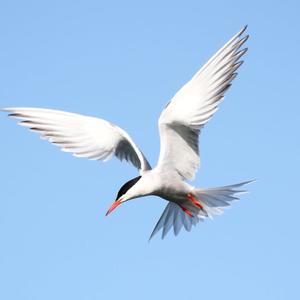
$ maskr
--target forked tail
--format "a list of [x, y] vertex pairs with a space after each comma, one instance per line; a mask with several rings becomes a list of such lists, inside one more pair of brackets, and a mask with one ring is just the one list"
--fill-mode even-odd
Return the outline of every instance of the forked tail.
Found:
[[220, 187], [203, 189], [194, 189], [193, 193], [196, 198], [200, 201], [202, 208], [200, 208], [187, 201], [186, 206], [192, 213], [194, 217], [191, 217], [183, 211], [181, 207], [175, 203], [169, 202], [154, 229], [149, 240], [159, 231], [162, 229], [162, 240], [173, 226], [174, 235], [177, 236], [183, 226], [188, 231], [200, 221], [204, 221], [208, 217], [212, 218], [213, 215], [221, 214], [225, 208], [229, 207], [234, 202], [238, 200], [240, 195], [248, 191], [240, 188], [254, 181], [247, 181], [232, 185]]

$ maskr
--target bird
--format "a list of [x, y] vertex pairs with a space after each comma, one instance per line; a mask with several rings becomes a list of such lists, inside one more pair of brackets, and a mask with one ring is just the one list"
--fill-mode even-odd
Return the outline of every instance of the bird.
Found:
[[120, 160], [129, 162], [139, 171], [139, 175], [125, 183], [118, 192], [116, 198], [106, 214], [108, 215], [123, 203], [140, 197], [151, 196], [157, 196], [167, 201], [167, 205], [152, 232], [149, 240], [160, 231], [162, 240], [172, 228], [174, 235], [178, 235], [182, 228], [189, 232], [198, 223], [221, 213], [234, 202], [239, 200], [241, 194], [247, 192], [243, 187], [253, 181], [251, 180], [226, 186], [210, 188], [198, 188], [191, 185], [189, 181], [193, 180], [200, 165], [199, 144], [199, 136], [204, 126], [211, 118], [217, 110], [227, 91], [236, 77], [238, 68], [244, 63], [241, 59], [248, 49], [243, 46], [250, 36], [245, 33], [247, 26], [245, 26], [228, 41], [224, 46], [219, 49], [173, 97], [167, 104], [160, 115], [158, 123], [160, 138], [160, 151], [157, 164], [153, 169], [143, 153], [127, 132], [116, 125], [104, 119], [51, 109], [23, 107], [10, 107], [1, 109], [11, 117], [19, 120], [18, 124], [26, 127], [35, 132], [39, 133], [42, 138], [60, 147], [63, 151], [72, 153], [74, 156], [103, 161], [108, 160], [114, 156]]

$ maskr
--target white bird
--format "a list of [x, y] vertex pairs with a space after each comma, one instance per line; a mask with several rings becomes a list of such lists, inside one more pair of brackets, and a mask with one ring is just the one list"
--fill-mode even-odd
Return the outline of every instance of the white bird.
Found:
[[226, 90], [230, 87], [232, 80], [237, 76], [236, 72], [243, 62], [239, 59], [246, 53], [247, 48], [241, 49], [249, 35], [243, 36], [246, 26], [228, 41], [175, 95], [163, 110], [159, 119], [159, 127], [161, 148], [158, 162], [156, 167], [152, 169], [144, 155], [128, 134], [117, 126], [103, 119], [55, 110], [38, 108], [5, 108], [1, 110], [11, 113], [8, 116], [21, 120], [19, 124], [41, 134], [41, 137], [78, 157], [83, 157], [94, 160], [108, 160], [114, 155], [121, 160], [126, 160], [134, 165], [139, 171], [140, 175], [124, 184], [119, 191], [115, 201], [107, 212], [109, 214], [122, 203], [135, 198], [151, 195], [159, 196], [169, 202], [152, 232], [150, 239], [161, 229], [163, 239], [172, 227], [176, 236], [183, 227], [188, 231], [199, 222], [213, 215], [222, 213], [225, 208], [238, 199], [238, 194], [246, 191], [238, 189], [252, 181], [249, 181], [227, 186], [205, 189], [195, 188], [185, 181], [193, 179], [200, 163], [198, 148], [198, 140], [200, 132], [204, 126], [217, 110]]

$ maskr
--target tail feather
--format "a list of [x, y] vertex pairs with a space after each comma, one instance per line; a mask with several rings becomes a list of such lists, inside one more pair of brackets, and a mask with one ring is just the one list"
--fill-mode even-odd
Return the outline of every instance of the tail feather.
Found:
[[193, 193], [203, 206], [203, 210], [187, 202], [188, 208], [193, 212], [193, 217], [188, 216], [187, 214], [183, 212], [179, 205], [173, 202], [169, 202], [154, 229], [149, 239], [149, 240], [162, 229], [162, 239], [164, 238], [173, 226], [173, 230], [176, 237], [179, 233], [183, 226], [187, 232], [200, 221], [204, 221], [208, 217], [212, 218], [215, 215], [219, 215], [234, 202], [239, 201], [239, 195], [248, 192], [245, 190], [238, 189], [254, 181], [247, 181], [236, 184], [213, 188], [199, 189], [195, 189]]

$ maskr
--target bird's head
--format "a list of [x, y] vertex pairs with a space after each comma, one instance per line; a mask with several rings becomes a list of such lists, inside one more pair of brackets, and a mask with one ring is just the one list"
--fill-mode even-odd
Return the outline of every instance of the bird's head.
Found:
[[142, 176], [138, 176], [138, 177], [132, 179], [124, 184], [120, 189], [117, 195], [116, 199], [109, 209], [106, 214], [106, 216], [109, 214], [117, 207], [122, 203], [134, 198], [136, 198], [135, 197], [127, 193], [138, 181], [141, 177]]

